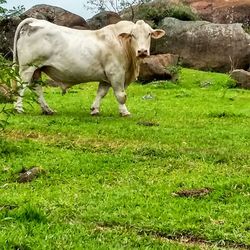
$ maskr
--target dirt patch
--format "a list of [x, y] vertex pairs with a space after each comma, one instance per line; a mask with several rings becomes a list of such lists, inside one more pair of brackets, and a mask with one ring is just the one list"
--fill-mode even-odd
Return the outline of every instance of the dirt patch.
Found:
[[141, 236], [148, 236], [156, 240], [165, 241], [182, 245], [186, 247], [192, 247], [197, 246], [201, 249], [211, 249], [217, 247], [221, 249], [233, 249], [248, 250], [250, 249], [250, 245], [242, 243], [238, 243], [231, 241], [225, 240], [221, 240], [217, 242], [207, 240], [201, 236], [198, 236], [191, 233], [180, 233], [170, 234], [163, 232], [159, 230], [147, 229], [137, 227], [133, 225], [124, 224], [120, 224], [116, 222], [103, 222], [101, 223], [97, 223], [95, 230], [97, 232], [102, 232], [113, 230], [125, 232], [133, 231], [134, 232]]
[[213, 191], [211, 188], [199, 188], [201, 189], [196, 189], [182, 190], [172, 193], [173, 196], [188, 197], [201, 197], [207, 195]]
[[[5, 132], [5, 136], [9, 139], [14, 140], [21, 140], [30, 139], [37, 142], [46, 144], [47, 145], [56, 146], [60, 144], [60, 148], [64, 144], [69, 146], [66, 147], [73, 147], [74, 149], [78, 148], [79, 149], [88, 147], [89, 148], [93, 148], [96, 150], [106, 148], [116, 151], [122, 149], [126, 146], [128, 146], [127, 142], [123, 140], [117, 140], [97, 139], [90, 138], [78, 136], [70, 136], [62, 133], [58, 134], [46, 134], [41, 132], [27, 131], [18, 131], [13, 130], [11, 131]], [[137, 148], [137, 146], [140, 142], [136, 140], [133, 140], [129, 146], [132, 148]]]
[[200, 249], [210, 249], [215, 247], [219, 247], [223, 249], [227, 249], [229, 248], [245, 250], [250, 249], [250, 245], [247, 245], [243, 243], [236, 243], [232, 241], [222, 240], [218, 242], [215, 242], [209, 241], [199, 236], [198, 236], [191, 234], [181, 234], [169, 235], [163, 232], [142, 230], [139, 234], [147, 235], [163, 241], [178, 242], [178, 243], [190, 246], [198, 246], [202, 248]]
[[155, 126], [159, 126], [159, 123], [150, 121], [140, 121], [136, 123], [138, 124], [136, 125], [146, 126], [150, 127]]
[[240, 113], [235, 113], [224, 111], [220, 111], [222, 112], [213, 112], [208, 114], [209, 117], [216, 118], [235, 118], [248, 117], [244, 114]]

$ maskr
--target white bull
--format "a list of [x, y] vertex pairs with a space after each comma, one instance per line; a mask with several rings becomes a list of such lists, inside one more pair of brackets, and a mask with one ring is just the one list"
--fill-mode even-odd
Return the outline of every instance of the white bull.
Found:
[[140, 58], [150, 55], [150, 47], [151, 37], [157, 39], [163, 36], [165, 32], [159, 29], [153, 29], [142, 20], [136, 22], [122, 21], [116, 24], [110, 25], [98, 30], [93, 31], [87, 30], [76, 30], [54, 24], [44, 20], [39, 20], [32, 18], [27, 18], [20, 23], [16, 31], [14, 41], [14, 62], [19, 65], [19, 72], [21, 79], [24, 83], [19, 87], [19, 96], [15, 105], [17, 112], [23, 112], [22, 98], [26, 87], [29, 86], [34, 90], [38, 97], [38, 101], [44, 114], [53, 114], [54, 111], [49, 107], [44, 98], [41, 85], [39, 81], [42, 72], [46, 73], [49, 77], [58, 82], [62, 82], [68, 87], [81, 83], [95, 81], [99, 81], [99, 86], [97, 91], [97, 95], [91, 107], [91, 114], [94, 115], [99, 113], [101, 99], [106, 95], [110, 87], [112, 87], [116, 98], [119, 104], [119, 110], [122, 116], [130, 115], [125, 104], [126, 100], [126, 94], [125, 90], [130, 83], [136, 79], [139, 73], [139, 66]]

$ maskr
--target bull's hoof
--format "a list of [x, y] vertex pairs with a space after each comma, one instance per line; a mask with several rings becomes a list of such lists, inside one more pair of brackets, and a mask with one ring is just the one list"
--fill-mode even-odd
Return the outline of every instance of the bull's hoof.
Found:
[[98, 109], [94, 108], [92, 108], [90, 114], [93, 116], [98, 116], [100, 113]]
[[16, 109], [15, 107], [14, 111], [18, 114], [20, 114], [24, 113], [24, 110], [22, 109]]
[[43, 110], [42, 113], [44, 115], [51, 115], [55, 114], [55, 111], [51, 110]]
[[122, 112], [119, 114], [123, 117], [127, 117], [131, 116], [131, 113], [127, 111], [128, 112]]
[[23, 106], [16, 102], [14, 102], [14, 111], [19, 114], [24, 113], [24, 111]]

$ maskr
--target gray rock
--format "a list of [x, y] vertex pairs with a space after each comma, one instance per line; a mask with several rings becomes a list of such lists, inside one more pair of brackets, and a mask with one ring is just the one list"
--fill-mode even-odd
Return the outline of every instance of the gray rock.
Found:
[[90, 29], [94, 30], [99, 29], [110, 24], [114, 24], [122, 20], [121, 19], [121, 18], [117, 13], [109, 11], [104, 11], [97, 14], [90, 19], [88, 20], [88, 24], [90, 28]]
[[56, 6], [53, 6], [44, 4], [40, 4], [34, 6], [22, 14], [21, 17], [23, 19], [29, 17], [31, 17], [39, 19], [43, 19], [49, 21], [58, 25], [60, 25], [72, 28], [83, 29], [88, 29], [89, 27], [87, 23], [84, 18], [79, 16], [64, 9]]
[[240, 68], [245, 69], [249, 68], [250, 58], [250, 35], [244, 31], [241, 24], [216, 24], [204, 21], [182, 21], [172, 18], [165, 18], [160, 26], [160, 27], [166, 31], [166, 35], [158, 41], [152, 43], [152, 54], [165, 53], [170, 53], [180, 55], [180, 61], [185, 66], [203, 70], [212, 70], [222, 72], [227, 72], [234, 68]]
[[236, 81], [236, 85], [241, 88], [250, 89], [250, 72], [240, 69], [236, 69], [231, 72], [231, 77]]

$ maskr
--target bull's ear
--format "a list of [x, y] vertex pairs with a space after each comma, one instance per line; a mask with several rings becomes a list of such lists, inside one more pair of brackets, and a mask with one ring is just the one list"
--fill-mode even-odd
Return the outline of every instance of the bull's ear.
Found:
[[151, 35], [153, 39], [158, 39], [165, 35], [165, 31], [161, 29], [156, 29], [152, 31]]
[[127, 40], [131, 38], [131, 34], [127, 33], [122, 33], [117, 36], [121, 39], [123, 39]]

